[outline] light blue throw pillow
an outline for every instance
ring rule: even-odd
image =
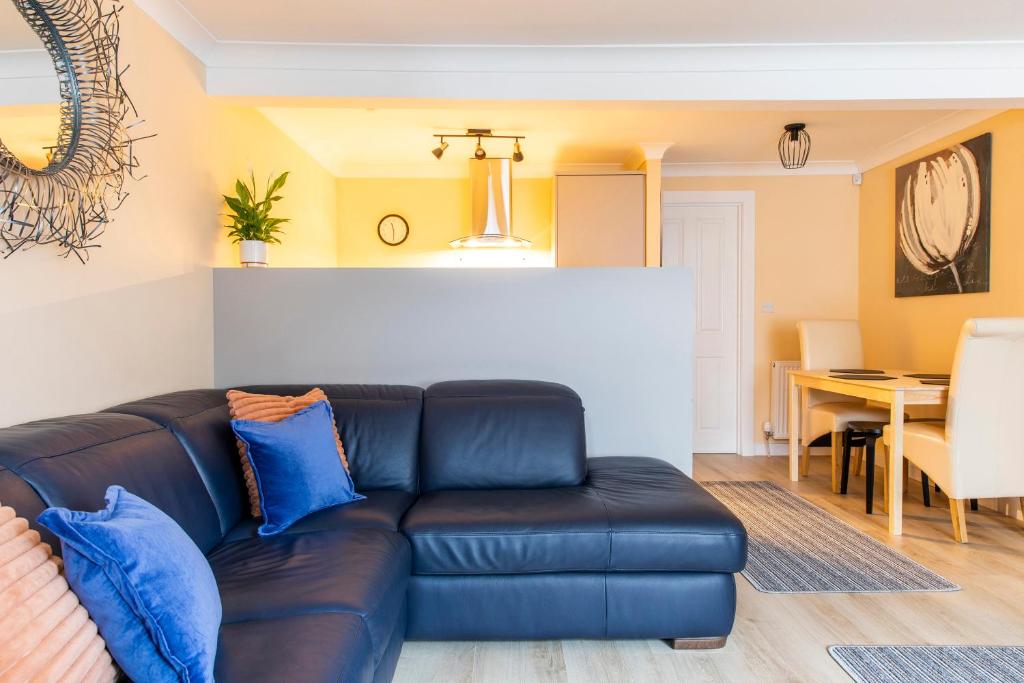
[[[153,505],[116,485],[106,489],[106,508],[97,512],[82,512],[50,507],[37,520],[61,538],[65,577],[95,622],[114,659],[129,677],[134,681],[203,683],[212,682],[222,607],[216,582],[205,556],[176,522]]]
[[[281,532],[304,517],[319,510],[366,498],[354,491],[354,485],[339,457],[335,438],[333,413],[327,401],[320,401],[278,422],[233,420],[231,424],[235,434],[244,443],[260,495],[260,506],[263,522],[257,532],[262,536],[271,536]]]

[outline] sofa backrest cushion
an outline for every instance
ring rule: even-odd
[[[0,429],[0,466],[10,470],[29,483],[46,505],[81,510],[98,510],[104,507],[104,495],[108,486],[118,484],[156,506],[176,521],[205,553],[222,539],[218,516],[212,500],[192,461],[172,434],[154,422],[135,416],[120,414],[100,413],[47,420]],[[23,517],[33,513],[28,510],[18,511]]]
[[[326,394],[332,407],[349,464],[349,469],[357,491],[386,490],[402,490],[412,493],[418,492],[418,462],[423,390],[418,387],[395,385],[302,384],[298,385],[263,385],[236,387],[242,391],[296,396],[304,394],[314,387],[320,387]]]
[[[579,486],[586,478],[586,450],[583,406],[579,396],[570,388],[559,384],[529,381],[491,380],[443,382],[430,387],[425,391],[421,454],[421,488],[425,491],[460,489],[511,489]]]
[[[242,518],[243,512],[248,516],[248,504],[236,439],[231,429],[226,395],[223,390],[202,389],[176,392],[152,397],[110,408],[103,412],[121,413],[143,417],[168,429],[175,435],[192,461],[209,492],[217,511],[222,535],[236,526]]]
[[[5,467],[0,466],[0,507],[4,506],[12,508],[16,511],[17,515],[29,521],[29,526],[40,533],[43,542],[48,543],[58,554],[60,550],[59,540],[52,532],[36,522],[36,518],[47,506],[30,485]]]

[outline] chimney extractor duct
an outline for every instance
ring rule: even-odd
[[[471,208],[472,230],[470,235],[450,242],[452,248],[529,248],[533,244],[529,241],[512,235],[511,166],[511,160],[507,158],[469,159],[471,194]]]

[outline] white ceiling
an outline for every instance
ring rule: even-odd
[[[416,0],[178,0],[217,40],[369,44],[578,45],[647,44],[893,42],[1024,40],[1024,4],[1019,0],[730,0],[506,0],[492,3],[479,0],[448,0],[439,3]]]
[[[465,160],[473,153],[473,141],[454,140],[440,163],[429,154],[436,143],[433,133],[458,132],[467,128],[493,128],[496,133],[527,136],[522,146],[528,161],[517,167],[520,175],[549,175],[555,166],[573,164],[622,164],[636,160],[640,143],[672,143],[664,161],[672,164],[777,163],[777,141],[786,122],[805,121],[812,139],[812,166],[832,162],[847,162],[846,167],[868,167],[895,145],[956,116],[950,110],[871,110],[849,111],[720,110],[661,105],[589,105],[580,102],[506,107],[484,104],[424,106],[413,102],[403,107],[265,107],[260,109],[270,120],[336,176],[454,176],[465,174]],[[491,156],[509,156],[512,146],[507,140],[484,143]]]

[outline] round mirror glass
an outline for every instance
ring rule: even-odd
[[[41,40],[9,0],[0,0],[0,44],[3,50],[19,51],[16,55],[20,68],[33,76],[13,82],[20,83],[17,87],[0,89],[0,142],[18,162],[28,169],[38,171],[46,170],[56,153],[62,120],[59,81],[52,59]]]

